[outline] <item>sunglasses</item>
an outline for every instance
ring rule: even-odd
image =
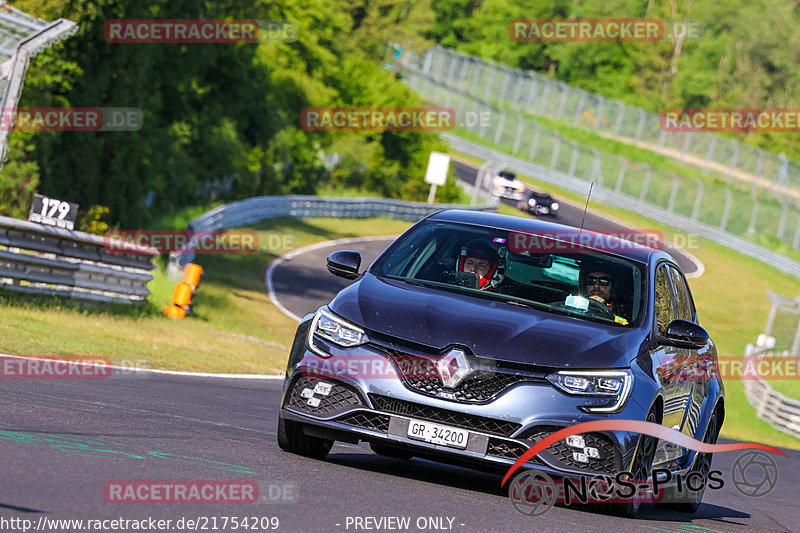
[[[587,285],[590,286],[598,283],[602,286],[606,286],[611,283],[611,279],[608,277],[603,277],[587,276]]]

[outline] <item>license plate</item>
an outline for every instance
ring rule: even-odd
[[[465,430],[418,420],[410,420],[408,428],[408,437],[414,439],[422,440],[426,442],[462,449],[466,448],[469,432]]]

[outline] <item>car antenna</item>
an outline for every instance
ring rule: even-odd
[[[584,210],[582,219],[579,230],[579,236],[582,232],[589,201],[593,187],[593,182],[591,182],[589,191],[587,195],[586,205]]]

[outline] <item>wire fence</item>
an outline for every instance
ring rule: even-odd
[[[757,194],[769,195],[778,200],[796,201],[800,190],[800,163],[786,160],[786,156],[767,153],[758,148],[741,143],[735,139],[708,132],[667,132],[662,129],[659,115],[614,99],[607,99],[601,96],[530,71],[511,68],[436,45],[427,51],[415,62],[421,71],[451,88],[511,110],[561,121],[575,127],[593,131],[603,136],[634,144],[677,159],[682,164],[698,166],[704,174],[717,178],[730,185],[736,184]]]
[[[595,183],[608,190],[728,233],[773,247],[779,243],[800,250],[800,206],[793,195],[800,197],[800,192],[788,189],[787,164],[777,173],[784,177],[769,186],[763,178],[750,182],[745,189],[738,182],[692,178],[642,162],[636,162],[563,137],[559,132],[524,114],[498,105],[484,97],[494,95],[518,104],[524,111],[543,99],[531,88],[538,88],[537,84],[514,82],[509,74],[503,83],[498,82],[497,75],[482,78],[481,69],[475,70],[474,61],[464,63],[462,56],[437,49],[419,61],[404,64],[403,79],[425,99],[453,109],[456,113],[456,128],[452,131],[463,139],[489,146],[503,153]],[[619,113],[613,121],[621,123],[620,130],[624,132],[625,117]],[[768,166],[765,155],[759,167],[764,176]],[[438,76],[425,72],[437,70],[447,72],[447,76]],[[454,73],[461,71],[477,73],[471,77]],[[492,72],[507,72],[503,68],[495,66]],[[449,56],[454,58],[449,63],[441,59]],[[555,115],[567,113],[556,109]],[[439,67],[433,68],[435,58]]]

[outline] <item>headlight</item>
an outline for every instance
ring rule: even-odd
[[[557,202],[553,202],[551,205],[551,210],[554,211],[558,210],[559,209],[559,205]]]
[[[607,404],[599,406],[586,406],[581,408],[589,412],[602,413],[611,413],[620,411],[626,402],[632,388],[633,378],[631,370],[616,370],[614,371],[561,371],[551,374],[546,378],[555,386],[568,394],[610,399]]]
[[[536,203],[536,200],[532,198],[528,200],[528,205],[531,207],[535,207]]]
[[[310,329],[308,343],[309,347],[318,354],[318,349],[314,345],[311,337],[314,335],[331,342],[341,347],[349,348],[367,343],[370,340],[364,330],[334,315],[324,308],[319,310],[313,319]]]

